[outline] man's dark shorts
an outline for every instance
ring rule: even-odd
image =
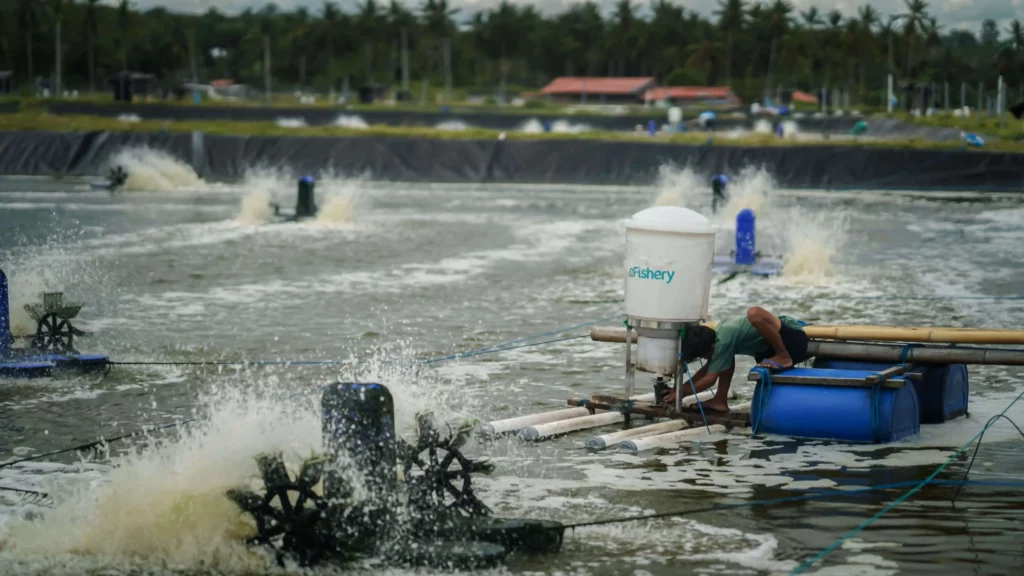
[[[807,354],[809,340],[806,334],[803,330],[790,327],[783,323],[779,331],[782,340],[794,364],[795,365],[806,361],[808,357]],[[774,356],[776,353],[770,349],[759,354],[755,355],[755,362],[760,363],[765,359]]]

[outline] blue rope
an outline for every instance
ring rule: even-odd
[[[697,392],[695,389],[695,384],[694,384],[687,364],[683,362],[687,377],[691,385],[691,389],[694,393],[694,397],[699,409],[707,431],[710,436],[711,433],[706,417],[704,413],[701,400],[697,396]],[[679,394],[683,393],[680,389]]]
[[[908,499],[914,494],[930,483],[961,454],[972,444],[978,440],[999,418],[994,418],[987,423],[985,427],[969,441],[961,447],[925,479],[914,484],[913,488],[905,493],[874,515],[863,522],[855,528],[842,536],[832,544],[825,548],[814,557],[797,567],[791,574],[801,574],[814,564],[834,551],[900,504]],[[1008,404],[1000,414],[1005,415],[1024,395],[1023,390],[1015,399]]]
[[[757,418],[752,418],[752,429],[751,436],[755,437],[759,428],[761,420],[763,419],[763,411],[766,398],[770,393],[772,386],[772,372],[766,367],[760,366],[756,366],[750,371],[761,375],[755,390],[755,395],[757,391],[756,388],[760,386],[760,394],[756,414]]]

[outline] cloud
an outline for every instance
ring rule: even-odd
[[[1024,20],[1024,0],[930,0],[930,13],[946,28],[963,28],[978,32],[984,19],[995,19],[1004,29],[1012,19]],[[227,13],[236,13],[247,8],[257,9],[267,4],[267,0],[136,0],[135,4],[140,8],[145,9],[161,6],[180,12],[203,12],[212,7]],[[837,9],[849,16],[855,15],[859,6],[870,4],[885,17],[903,12],[905,8],[903,0],[790,0],[796,10],[802,11],[813,6],[822,11]],[[544,13],[555,13],[584,0],[508,0],[514,4],[532,4]],[[499,4],[501,0],[451,0],[451,4],[466,13],[493,8]],[[719,0],[671,0],[690,10],[694,10],[705,16],[711,16]],[[275,4],[282,9],[289,10],[303,6],[317,13],[323,5],[323,0],[275,0]],[[352,9],[359,4],[359,0],[338,0],[337,4],[343,8]],[[595,0],[607,12],[611,11],[617,0]],[[422,3],[418,0],[405,0],[404,4],[410,7],[417,7]],[[637,7],[647,6],[647,2],[643,0],[635,0]],[[390,0],[377,0],[383,5]]]

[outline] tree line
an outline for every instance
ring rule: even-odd
[[[824,86],[850,91],[854,101],[878,105],[890,72],[900,86],[966,82],[974,89],[980,82],[990,91],[1001,74],[1012,88],[1024,84],[1024,32],[1018,20],[1005,29],[987,19],[980,30],[945,29],[936,23],[925,0],[904,0],[904,12],[885,19],[868,3],[852,14],[814,9],[797,12],[788,1],[721,0],[710,18],[665,0],[642,5],[622,0],[607,14],[592,2],[574,4],[561,13],[545,16],[534,6],[502,3],[493,9],[468,13],[452,7],[447,0],[423,0],[416,5],[398,0],[364,0],[355,10],[345,11],[329,0],[316,9],[281,10],[273,4],[231,15],[212,9],[202,14],[179,14],[163,8],[137,11],[128,0],[111,7],[96,0],[6,0],[0,10],[0,69],[12,70],[22,87],[55,75],[59,35],[63,87],[105,91],[108,77],[123,69],[154,74],[160,86],[227,78],[262,88],[267,49],[275,89],[337,90],[346,78],[351,87],[403,85],[403,47],[408,48],[408,78],[417,88],[424,81],[436,86],[444,82],[445,44],[449,44],[451,75],[454,86],[491,94],[499,84],[534,90],[557,76],[653,76],[666,85],[728,85],[749,100],[782,88],[814,91]]]

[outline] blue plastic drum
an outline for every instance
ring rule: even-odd
[[[752,423],[758,433],[773,434],[807,438],[837,440],[851,442],[870,442],[887,443],[917,434],[920,429],[919,405],[915,387],[910,385],[891,388],[851,387],[779,384],[773,384],[762,401],[765,387],[759,383],[755,391],[751,412]],[[872,370],[837,370],[812,368],[790,370],[785,374],[793,376],[844,378],[865,378],[878,371]]]

